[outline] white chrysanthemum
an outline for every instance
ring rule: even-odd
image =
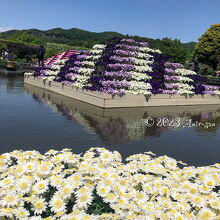
[[[106,162],[110,162],[114,160],[114,158],[111,152],[110,152],[106,150],[107,151],[103,151],[100,155],[100,158],[102,161],[108,163]]]
[[[206,178],[204,181],[204,185],[211,188],[215,187],[215,180],[212,178]]]
[[[74,213],[72,213],[61,217],[60,220],[91,220],[100,219],[94,215],[88,215],[84,213],[76,213],[78,214]]]
[[[57,154],[59,151],[51,149],[50,151],[49,149],[49,151],[44,154],[47,155],[51,156]]]
[[[94,70],[93,69],[85,68],[81,68],[77,71],[80,73],[86,75],[90,75]]]
[[[70,176],[66,179],[71,182],[72,185],[76,188],[78,188],[81,184],[81,179],[82,179],[81,175],[75,174],[74,174]]]
[[[191,199],[191,203],[195,206],[197,207],[201,207],[205,204],[205,200],[200,196],[197,195],[195,196]]]
[[[76,205],[77,207],[82,208],[86,208],[88,205],[92,203],[92,197],[90,193],[83,193],[85,194],[81,194],[77,196]]]
[[[103,50],[106,46],[107,45],[101,44],[96,44],[91,48],[94,49],[102,49]]]
[[[51,170],[53,166],[53,164],[49,162],[45,162],[43,163],[38,166],[37,165],[37,170],[40,175],[49,175]]]
[[[174,170],[172,169],[176,169],[177,165],[177,161],[173,159],[170,158],[165,161],[165,166],[169,169]]]
[[[70,184],[67,184],[60,188],[62,189],[59,190],[59,194],[61,194],[63,199],[67,199],[70,198],[74,190],[74,189],[73,185],[69,183]]]
[[[0,187],[7,188],[8,188],[14,185],[14,177],[12,176],[8,176],[10,177],[7,177],[0,181]]]
[[[134,65],[134,70],[138,72],[151,72],[152,71],[152,67],[148,66],[149,65],[144,66],[140,66]]]
[[[103,50],[101,49],[92,49],[91,52],[91,54],[100,55],[102,54]]]
[[[96,64],[92,61],[84,61],[83,60],[82,65],[86,65],[94,67],[95,65]]]
[[[42,214],[42,211],[43,213],[46,209],[46,204],[44,199],[39,198],[37,199],[33,202],[34,212],[36,214]]]
[[[199,187],[199,192],[205,194],[209,194],[212,190],[213,189],[205,185],[203,185]]]
[[[64,200],[57,196],[54,196],[50,202],[50,206],[52,211],[56,213],[63,212],[64,212],[65,208],[65,204]]]
[[[26,179],[28,178],[22,178],[18,180],[16,184],[16,189],[23,194],[28,193],[30,191],[31,183],[31,182]]]
[[[151,55],[146,53],[138,52],[137,55],[138,58],[147,59],[148,59],[154,56]]]
[[[213,199],[208,202],[209,204],[213,209],[220,210],[220,199],[218,198],[214,199]]]
[[[34,172],[36,166],[37,165],[31,162],[29,162],[24,164],[24,168],[25,172],[29,173]]]
[[[48,181],[46,180],[42,180],[38,181],[33,187],[33,190],[35,190],[37,194],[41,194],[45,192],[48,188]]]
[[[3,217],[12,218],[14,213],[14,209],[12,208],[1,208],[0,211],[0,217]]]
[[[216,218],[216,214],[212,211],[210,209],[205,208],[201,209],[201,210],[198,215],[199,219],[202,220],[210,220],[214,219],[215,216]]]
[[[110,170],[99,169],[99,174],[101,178],[105,179],[109,178],[109,177],[111,174],[112,173],[108,171]]]
[[[136,72],[131,72],[132,76],[132,79],[135,80],[139,81],[142,80],[150,79],[153,77],[146,75],[148,74]]]
[[[14,206],[18,204],[19,200],[18,196],[14,194],[8,194],[2,199],[1,200],[1,205],[6,207],[10,207]]]
[[[15,213],[16,217],[20,220],[20,219],[25,220],[29,220],[29,213],[25,208],[21,207],[19,208],[15,211]]]
[[[141,202],[139,203],[144,203],[144,204],[148,201],[149,197],[145,192],[141,191],[136,191],[135,195],[134,196],[134,201]]]
[[[90,60],[96,61],[102,56],[100,55],[90,55],[92,56],[87,56],[87,59]]]
[[[69,164],[74,164],[78,162],[78,157],[76,155],[69,152],[68,152],[64,158],[64,162],[65,162]]]
[[[110,193],[107,194],[104,199],[105,202],[109,202],[110,204],[113,203],[114,203],[118,200],[118,196],[115,194],[110,192]]]
[[[193,80],[187,77],[182,76],[178,76],[178,80],[184,82],[193,82]]]
[[[103,184],[99,184],[96,189],[97,190],[97,194],[100,196],[104,197],[111,191],[111,187],[107,186]]]
[[[94,156],[94,152],[86,152],[83,157],[83,158],[87,160],[88,159],[89,160],[93,158]]]
[[[80,188],[76,191],[76,195],[79,197],[81,195],[87,194],[91,194],[92,193],[91,188],[85,186]]]
[[[176,69],[175,71],[177,75],[187,76],[188,75],[196,75],[197,73],[191,70],[184,69],[182,68],[178,68],[180,69]]]

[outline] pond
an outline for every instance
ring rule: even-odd
[[[104,110],[100,108],[31,86],[23,83],[23,76],[0,76],[0,153],[7,152],[17,149],[30,150],[37,150],[43,153],[51,148],[60,150],[65,147],[72,148],[74,153],[79,153],[83,152],[91,147],[106,147],[110,150],[116,150],[120,152],[124,158],[132,154],[150,151],[155,153],[159,156],[165,154],[174,158],[195,166],[208,165],[219,162],[220,154],[220,105],[165,107],[132,108],[110,109]]]

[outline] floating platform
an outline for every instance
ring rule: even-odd
[[[56,93],[87,103],[103,108],[118,108],[141,107],[146,107],[153,106],[151,107],[162,106],[178,106],[209,105],[213,105],[220,104],[220,96],[204,95],[178,95],[180,94],[172,95],[163,94],[151,95],[140,95],[126,94],[121,97],[94,91],[85,90],[77,88],[72,85],[63,85],[59,83],[55,82],[49,82],[44,80],[40,78],[35,78],[32,76],[26,76],[24,80],[25,83]]]

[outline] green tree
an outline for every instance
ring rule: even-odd
[[[158,43],[161,45],[157,47],[165,54],[165,55],[170,56],[172,61],[175,62],[185,63],[186,60],[189,59],[190,55],[190,53],[183,45],[180,41],[180,40],[175,39],[173,40],[169,38],[164,38]]]
[[[195,58],[197,56],[200,62],[201,62],[208,65],[214,69],[212,70],[217,70],[215,69],[220,68],[220,23],[218,24],[213,24],[199,39],[199,41],[195,48],[194,54]]]
[[[7,45],[3,42],[0,42],[0,50],[5,49],[7,49]]]
[[[7,39],[10,40],[11,40],[15,42],[22,43],[28,43],[33,44],[40,45],[45,43],[44,40],[38,37],[36,37],[25,32],[21,31],[22,32],[18,32],[14,34],[9,38]]]

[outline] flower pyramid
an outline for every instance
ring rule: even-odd
[[[54,56],[45,60],[44,63],[44,67],[37,67],[34,73],[25,73],[26,76],[33,75],[34,75],[34,77],[39,77],[49,81],[53,81],[56,77],[58,73],[59,73],[61,68],[69,58],[69,57],[77,52],[76,50],[70,50]]]
[[[63,53],[59,54],[58,54],[52,57],[45,60],[44,63],[45,66],[50,66],[54,64],[57,60],[67,60],[70,56],[76,52],[78,51],[75,50],[69,50]]]
[[[166,63],[169,59],[170,58],[164,55],[158,50],[159,51],[151,51],[152,58],[153,62],[152,67],[152,72],[148,73],[149,76],[151,76],[151,78],[149,81],[151,85],[152,89],[151,90],[152,94],[156,94],[163,93],[162,91],[164,90],[164,91],[166,90],[164,84],[166,72],[165,71],[165,61]]]
[[[126,93],[139,94],[150,94],[151,84],[147,81],[152,78],[146,74],[153,71],[151,65],[154,62],[150,59],[153,57],[149,53],[149,51],[153,51],[152,49],[148,48],[148,44],[145,42],[140,42],[130,39],[113,38],[108,43],[103,51],[102,55],[98,61],[95,66],[95,70],[90,78],[91,87],[87,86],[86,88],[89,89],[103,92],[116,95],[121,95]]]
[[[192,91],[194,87],[188,83],[193,81],[189,76],[195,75],[197,74],[193,71],[184,69],[182,64],[177,63],[165,62],[165,66],[164,85],[165,89],[160,91],[162,92],[160,93],[171,94],[193,94],[193,91]]]
[[[38,68],[34,74],[35,77],[41,77],[46,80],[59,82],[63,84],[69,84],[79,88],[106,93],[114,95],[135,94],[142,94],[146,95],[155,94],[179,94],[184,95],[201,94],[220,95],[220,87],[207,85],[206,84],[207,78],[199,76],[193,71],[185,69],[183,65],[179,63],[174,63],[170,62],[170,58],[164,55],[158,50],[154,50],[148,47],[148,43],[136,41],[132,39],[126,39],[115,37],[110,39],[106,45],[96,45],[89,51],[84,50],[77,53],[74,51],[69,51],[45,61],[46,67]],[[25,75],[30,75],[29,73]]]
[[[60,69],[60,71],[57,76],[59,76],[54,80],[65,84],[74,84],[74,86],[81,88],[85,87],[83,86],[88,86],[88,80],[94,70],[95,62],[100,58],[102,51],[105,46],[106,45],[94,45],[94,46],[91,51],[87,51],[83,50],[78,54],[74,54],[68,58],[70,59],[66,61],[64,66]]]

